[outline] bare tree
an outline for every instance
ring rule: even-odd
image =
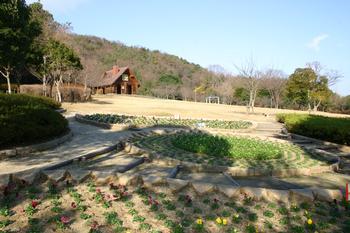
[[[269,69],[263,73],[263,81],[264,79],[262,86],[269,92],[271,104],[271,108],[274,105],[275,108],[278,109],[282,93],[284,89],[287,82],[286,76],[281,70]]]
[[[239,75],[242,76],[245,81],[245,88],[249,91],[249,95],[248,112],[254,112],[254,109],[256,97],[262,75],[261,71],[258,70],[255,63],[254,63],[253,59],[250,59],[244,64],[240,66],[236,66],[236,68],[239,72]]]
[[[313,69],[316,74],[318,79],[322,76],[323,76],[327,77],[329,86],[332,86],[338,82],[343,76],[336,70],[330,69],[326,69],[326,67],[322,65],[321,64],[320,62],[316,61],[305,64],[307,67]]]

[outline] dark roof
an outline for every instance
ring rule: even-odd
[[[115,83],[129,68],[127,67],[119,67],[119,72],[115,74],[113,73],[113,69],[105,72],[100,80],[96,80],[96,82],[91,84],[90,86],[93,87],[98,87],[109,86]]]

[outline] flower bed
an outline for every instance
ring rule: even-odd
[[[28,187],[10,186],[5,191],[5,195],[0,204],[0,232],[89,232],[93,233],[102,232],[170,232],[174,233],[191,232],[245,232],[249,233],[262,232],[290,232],[294,233],[309,232],[350,232],[350,211],[346,202],[336,203],[308,202],[288,205],[272,202],[256,201],[248,196],[242,195],[236,198],[229,198],[217,192],[201,196],[197,196],[192,190],[188,188],[176,194],[168,192],[166,187],[158,185],[156,193],[141,187],[132,188],[111,183],[104,186],[97,186],[91,180],[79,185],[73,186],[67,181],[58,185],[47,182],[42,184]]]
[[[92,115],[88,115],[82,116],[86,119],[102,123],[115,124],[127,124],[137,126],[177,126],[200,127],[216,128],[225,129],[246,129],[253,125],[252,123],[247,121],[234,121],[212,120],[207,120],[185,119],[163,118],[148,117],[140,116],[142,117],[136,116],[117,115],[107,114],[94,114]]]
[[[206,165],[235,167],[244,168],[273,170],[274,169],[314,168],[321,167],[328,167],[328,162],[321,156],[310,153],[295,145],[289,143],[266,140],[247,137],[217,137],[200,133],[185,133],[181,133],[149,136],[147,137],[134,139],[132,143],[139,148],[144,149],[152,153],[162,155],[183,161]]]
[[[190,134],[177,134],[172,140],[172,144],[176,147],[188,151],[200,154],[205,154],[209,156],[213,156],[219,159],[223,157],[226,157],[234,159],[249,159],[260,160],[277,159],[281,157],[283,153],[282,148],[278,144],[267,141],[265,141],[244,137],[238,137],[216,136],[205,134],[192,133]]]

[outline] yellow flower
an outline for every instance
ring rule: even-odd
[[[235,219],[239,218],[239,214],[234,214],[234,218],[237,218]]]
[[[203,220],[200,218],[198,218],[196,222],[198,225],[202,225],[203,224]]]
[[[307,222],[309,225],[312,225],[313,223],[312,219],[308,219]]]
[[[218,224],[222,224],[222,220],[219,216],[216,220],[216,221]]]
[[[227,225],[227,219],[222,219],[222,223],[223,225]]]

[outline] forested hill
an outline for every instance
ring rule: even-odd
[[[74,49],[80,57],[85,70],[81,74],[80,83],[87,77],[87,83],[100,79],[103,72],[110,69],[113,65],[124,66],[129,66],[135,73],[137,77],[141,82],[140,94],[164,96],[164,86],[160,81],[162,76],[172,76],[175,82],[181,83],[181,87],[178,85],[172,85],[168,94],[175,95],[179,97],[184,97],[191,98],[193,94],[193,90],[206,80],[208,82],[215,79],[218,76],[199,65],[191,63],[186,60],[176,56],[167,54],[156,50],[152,51],[146,48],[127,46],[121,43],[113,42],[93,36],[86,36],[69,33],[65,33],[57,36],[59,40],[65,43]],[[173,88],[177,86],[176,90]]]

